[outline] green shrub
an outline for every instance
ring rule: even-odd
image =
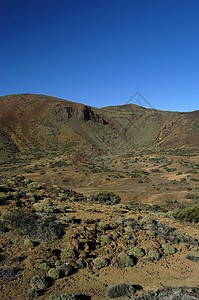
[[[37,190],[42,188],[42,185],[36,182],[32,182],[28,184],[28,189],[31,191]]]
[[[133,258],[132,258],[128,255],[125,253],[123,252],[119,254],[118,257],[118,265],[120,269],[121,267],[121,269],[125,267],[132,266],[134,265],[134,261]]]
[[[46,280],[43,276],[39,275],[36,275],[32,277],[31,280],[30,284],[34,290],[35,289],[37,291],[46,289],[48,285],[48,284]]]
[[[116,204],[118,205],[113,205],[112,210],[112,212],[119,213],[119,214],[123,212],[122,211],[120,204]]]
[[[110,234],[112,236],[113,240],[116,240],[118,237],[119,236],[117,232],[115,231],[111,231]]]
[[[55,280],[59,279],[60,277],[60,271],[55,268],[52,268],[48,270],[48,276],[54,279]]]
[[[45,271],[49,271],[51,267],[51,264],[48,262],[44,262],[40,264],[39,267],[41,269]]]
[[[148,252],[148,255],[149,259],[154,260],[159,260],[160,256],[160,254],[156,251],[152,251],[152,250]]]
[[[176,249],[172,246],[168,244],[162,244],[162,248],[163,248],[165,254],[174,254],[176,251]]]
[[[102,235],[101,238],[101,244],[104,245],[109,244],[111,241],[110,237],[107,235]]]
[[[33,206],[35,210],[39,212],[52,213],[55,209],[55,207],[53,203],[49,199],[45,199],[41,201],[34,204]]]
[[[126,251],[128,255],[131,255],[137,257],[141,257],[145,255],[144,250],[141,248],[136,246],[132,246],[132,245],[128,247],[127,251]]]
[[[125,230],[126,233],[130,233],[134,232],[134,228],[133,230],[132,226],[128,225],[129,226],[126,226],[124,230]]]
[[[173,214],[173,217],[181,221],[192,222],[199,222],[199,206],[197,205],[194,206],[189,208],[181,209],[176,210]]]
[[[100,269],[108,266],[108,260],[106,258],[102,258],[98,257],[94,259],[93,260],[93,264],[96,269]]]
[[[56,207],[56,208],[58,211],[63,213],[66,212],[67,207],[66,206],[62,204],[58,204]]]
[[[110,227],[110,225],[108,223],[104,222],[100,222],[99,224],[99,228],[105,230],[109,229]]]
[[[64,216],[60,218],[61,221],[67,224],[74,223],[75,221],[75,217],[71,215],[67,214],[64,215]]]
[[[66,200],[68,198],[68,194],[64,193],[59,193],[59,199],[62,200]]]
[[[121,216],[119,216],[115,221],[116,224],[118,225],[122,225],[124,221],[124,218]]]
[[[76,258],[77,254],[76,256],[76,251],[74,249],[70,248],[66,248],[64,249],[63,249],[62,253],[62,257],[67,260],[67,259],[72,258]]]
[[[34,247],[34,243],[29,239],[28,238],[24,240],[24,245],[29,248],[33,248]]]
[[[34,289],[32,288],[28,290],[28,297],[31,299],[38,297],[38,292]]]
[[[120,196],[112,192],[106,191],[102,191],[94,195],[91,195],[89,198],[89,200],[95,202],[108,205],[114,205],[120,203],[121,199]]]

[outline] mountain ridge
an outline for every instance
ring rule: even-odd
[[[94,154],[95,153],[120,153],[129,152],[136,149],[151,148],[155,147],[164,148],[181,147],[186,145],[199,147],[199,111],[187,112],[171,112],[145,108],[131,103],[123,105],[110,106],[99,108],[58,98],[43,95],[27,94],[17,94],[15,95],[0,96],[0,150],[1,154],[10,153],[22,153],[31,151],[35,152],[39,151],[45,153],[52,152],[65,152],[69,151]]]

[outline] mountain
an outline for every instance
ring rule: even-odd
[[[60,153],[73,151],[75,152],[103,154],[113,153],[116,154],[132,152],[137,149],[162,148],[166,148],[181,147],[186,145],[199,147],[199,111],[189,112],[171,112],[161,111],[154,109],[148,109],[132,104],[105,107],[101,109],[65,100],[43,95],[25,94],[0,96],[0,155],[12,155],[16,153],[40,153],[42,154],[54,152]]]

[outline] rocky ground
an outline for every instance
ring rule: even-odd
[[[178,215],[173,215],[173,210],[168,207],[136,202],[122,202],[120,197],[113,192],[100,192],[90,197],[72,190],[57,186],[51,186],[33,181],[21,175],[14,175],[10,177],[4,174],[1,178],[0,191],[1,219],[0,224],[0,258],[1,262],[0,275],[0,293],[2,299],[26,299],[30,298],[47,299],[105,299],[119,297],[135,299],[199,299],[198,287],[199,233],[197,208],[194,212],[195,222],[181,222]],[[184,287],[188,288],[176,289],[163,289],[167,287]]]

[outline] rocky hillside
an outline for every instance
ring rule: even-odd
[[[199,111],[186,113],[174,112],[166,112],[153,109],[147,109],[131,104],[120,106],[107,107],[100,109],[60,99],[42,95],[23,94],[21,95],[0,96],[0,155],[29,152],[36,153],[50,153],[54,152],[65,153],[72,151],[78,152],[102,154],[131,152],[136,149],[156,147],[166,148],[179,147],[186,145],[195,146],[199,146]]]

